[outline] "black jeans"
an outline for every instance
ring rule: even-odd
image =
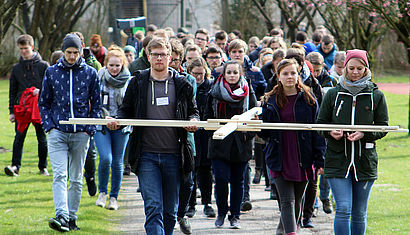
[[[265,157],[263,151],[265,144],[254,143],[254,148],[255,166],[255,173],[258,169],[265,178],[265,186],[267,186],[267,188],[270,184],[267,169],[265,161]]]
[[[85,172],[84,173],[84,177],[88,179],[94,178],[95,176],[96,166],[97,152],[95,142],[93,137],[90,138],[89,148],[87,154],[85,163],[84,168]]]
[[[311,181],[308,181],[308,184],[306,188],[304,200],[303,213],[303,218],[305,219],[309,219],[312,217],[314,209],[314,204],[316,199],[317,189],[318,176],[318,172],[319,171],[315,170],[315,180]]]
[[[292,232],[297,232],[297,225],[300,215],[302,198],[305,191],[306,186],[307,182],[297,182],[284,180],[283,177],[278,177],[274,179],[276,188],[278,193],[279,193],[281,217],[280,221],[281,225],[277,227],[283,227],[285,231],[285,234]]]
[[[203,205],[210,204],[211,204],[212,186],[213,183],[212,178],[212,174],[211,165],[200,165],[197,170],[198,185],[200,189],[201,195],[201,201]]]
[[[189,173],[191,174],[185,175],[181,176],[181,181],[179,195],[179,201],[177,215],[179,217],[184,217],[187,211],[187,207],[190,200],[191,195],[193,191],[193,184],[194,186],[193,176],[194,172]]]
[[[28,129],[30,125],[30,123],[27,127],[22,133],[17,130],[18,126],[17,120],[15,123],[15,138],[13,144],[13,146],[12,165],[18,167],[16,168],[20,169],[23,149],[24,143]],[[47,167],[47,140],[46,135],[43,129],[41,124],[34,124],[37,139],[38,143],[38,154],[39,158],[38,167],[40,170]]]

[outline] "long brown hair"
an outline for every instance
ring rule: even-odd
[[[281,109],[285,108],[288,102],[288,98],[285,94],[284,89],[282,83],[278,80],[278,82],[276,86],[270,91],[266,93],[265,94],[263,98],[263,103],[267,103],[270,97],[275,94],[275,100],[279,108],[280,109]],[[316,99],[315,98],[312,94],[310,88],[304,84],[303,83],[300,76],[298,76],[298,80],[295,86],[297,90],[302,92],[305,99],[310,106],[312,106],[316,103]],[[292,65],[296,65],[298,72],[299,70],[298,69],[299,65],[295,59],[284,59],[278,64],[277,71],[277,75],[279,79],[279,77],[281,72],[285,67]]]

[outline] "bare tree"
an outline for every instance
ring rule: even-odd
[[[48,58],[52,51],[59,47],[65,35],[73,30],[74,25],[78,22],[79,19],[91,5],[95,3],[95,0],[86,1],[84,0],[73,1],[69,0],[35,0],[31,1],[26,1],[22,4],[21,11],[22,22],[24,29],[38,41],[39,52],[43,57]]]
[[[11,0],[3,1],[5,0],[0,0],[0,48],[3,40],[16,15],[16,11],[17,12],[20,5],[20,3],[24,0]],[[0,56],[2,52],[0,49],[0,50]]]

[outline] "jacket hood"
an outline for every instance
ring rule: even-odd
[[[24,60],[23,57],[20,56],[19,61],[20,63],[25,64],[33,64],[38,62],[42,60],[42,59],[41,55],[37,52],[34,52],[33,57],[32,59]]]

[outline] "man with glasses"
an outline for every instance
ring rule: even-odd
[[[195,36],[194,43],[200,47],[202,52],[205,52],[209,39],[209,34],[208,30],[204,29],[205,28],[200,28],[195,32]]]
[[[212,72],[211,71],[211,75],[215,78],[222,72],[215,68],[221,67],[223,63],[223,53],[221,49],[217,47],[209,47],[205,52],[204,56],[209,67]]]
[[[129,142],[129,161],[133,172],[137,174],[143,198],[146,218],[145,225],[146,234],[172,234],[177,219],[178,199],[181,179],[190,174],[193,169],[193,154],[187,138],[187,131],[197,131],[197,126],[189,126],[184,128],[142,127],[134,127]],[[146,70],[137,71],[136,76],[130,81],[121,107],[118,112],[118,118],[129,119],[139,119],[186,120],[197,121],[199,117],[192,86],[181,74],[174,70],[169,68],[172,52],[170,42],[162,38],[155,38],[148,44],[147,51],[150,68]],[[115,121],[106,125],[111,131],[121,128]]]

